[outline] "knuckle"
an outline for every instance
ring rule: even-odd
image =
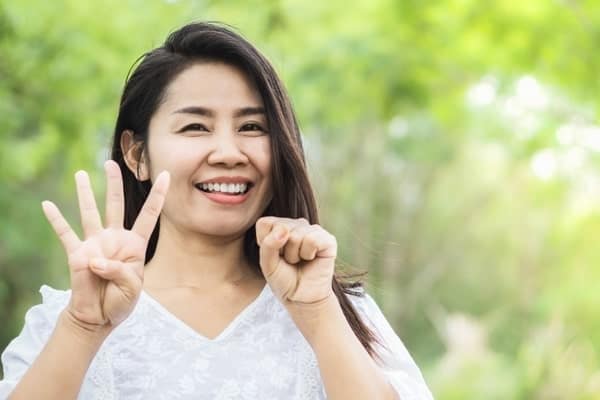
[[[273,223],[274,219],[274,217],[268,216],[266,216],[259,218],[256,223],[257,227],[257,228],[262,229],[267,228],[269,224]]]
[[[274,240],[269,236],[267,236],[262,239],[261,249],[262,248],[270,248],[274,246],[275,240]]]
[[[303,235],[300,233],[295,231],[291,231],[289,237],[288,242],[295,243],[293,244],[301,242],[303,239]]]
[[[81,210],[96,210],[97,206],[94,193],[89,195],[91,196],[83,197],[81,200],[79,204]]]
[[[320,241],[317,235],[311,235],[306,238],[306,243],[310,246],[314,247],[318,245]]]
[[[147,203],[144,207],[144,209],[145,213],[146,213],[153,217],[158,217],[160,214],[160,208],[157,204],[151,203]]]
[[[124,197],[122,192],[118,191],[112,191],[110,192],[109,193],[109,199],[113,201],[121,201],[123,198]]]
[[[68,264],[72,267],[81,267],[87,264],[87,260],[84,256],[79,253],[73,253],[75,254],[70,254],[67,256],[67,260]]]
[[[322,236],[322,230],[318,229],[314,229],[308,232],[307,231],[306,238],[308,240],[313,240],[317,239]]]
[[[70,231],[69,227],[65,224],[61,224],[56,227],[56,232],[59,237],[61,240],[66,238]]]
[[[151,199],[152,199],[151,203],[160,204],[162,204],[165,199],[165,193],[160,191],[156,189],[153,189],[151,193]]]
[[[259,235],[263,234],[266,225],[265,221],[261,218],[262,219],[258,219],[255,225],[255,229],[257,233],[257,235]]]

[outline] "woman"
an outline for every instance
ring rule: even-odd
[[[81,170],[75,177],[85,239],[79,239],[53,203],[43,202],[44,212],[67,252],[71,281],[70,292],[41,287],[44,302],[28,311],[23,331],[3,352],[4,381],[0,382],[0,396],[16,399],[113,399],[420,399],[431,398],[420,372],[372,299],[355,285],[343,285],[334,274],[336,240],[318,224],[317,207],[307,175],[298,126],[285,90],[269,62],[247,40],[217,24],[193,23],[171,34],[162,46],[144,55],[124,87],[113,142],[112,159],[105,164],[107,183],[105,225],[101,220],[87,174]]]

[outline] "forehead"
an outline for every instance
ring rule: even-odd
[[[162,108],[169,110],[189,106],[200,106],[217,110],[237,109],[245,107],[263,107],[263,101],[255,85],[241,69],[231,65],[217,62],[207,62],[205,63],[196,63],[182,71],[167,87]]]

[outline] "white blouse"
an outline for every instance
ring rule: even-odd
[[[313,400],[326,398],[315,355],[281,303],[277,299],[266,284],[259,296],[238,315],[217,338],[209,339],[201,335],[172,314],[158,302],[143,291],[136,306],[128,318],[117,327],[103,343],[87,371],[78,399],[93,400],[108,399],[157,400],[168,399],[263,400],[276,399]],[[4,380],[0,381],[0,399],[6,399],[43,347],[53,330],[58,316],[69,301],[70,291],[56,290],[44,285],[40,290],[44,303],[33,307],[26,313],[24,329],[8,346],[3,353]],[[387,345],[390,351],[377,348],[383,356],[382,370],[402,400],[433,399],[420,372],[405,347],[370,296],[366,294],[362,297],[348,296],[367,324],[377,332]]]

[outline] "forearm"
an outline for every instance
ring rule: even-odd
[[[350,327],[336,298],[332,297],[326,302],[320,304],[317,310],[302,306],[296,306],[292,308],[292,317],[316,354],[321,376],[328,399],[334,400],[369,399],[397,399],[395,392],[371,357],[362,345]]]
[[[13,400],[30,399],[76,399],[80,390],[85,374],[94,357],[108,333],[89,331],[74,324],[64,310],[57,321],[55,329],[45,346],[13,391],[9,399]]]

